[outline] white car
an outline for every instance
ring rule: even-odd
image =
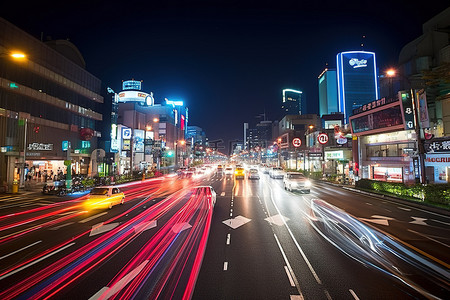
[[[197,196],[198,195],[201,195],[201,193],[205,193],[204,194],[211,202],[213,206],[215,205],[216,201],[216,193],[212,186],[198,186],[196,187],[195,187]]]
[[[284,177],[284,173],[282,168],[280,167],[272,167],[269,172],[269,176],[272,178],[282,178]]]
[[[234,171],[232,167],[226,167],[224,172],[226,176],[232,176],[234,173]]]
[[[297,190],[308,193],[310,193],[311,183],[311,182],[307,177],[300,173],[294,172],[287,172],[283,179],[283,184],[285,189],[290,191]]]
[[[260,177],[258,169],[254,168],[252,168],[248,171],[248,175],[247,178],[250,179],[260,179]]]

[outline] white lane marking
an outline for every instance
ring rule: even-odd
[[[49,229],[49,230],[53,230],[54,231],[64,227],[67,226],[74,224],[74,222],[68,222],[70,223],[66,223]]]
[[[303,297],[298,281],[292,268],[283,249],[280,242],[279,242],[278,238],[275,233],[274,235],[275,239],[280,250],[282,254],[284,260],[286,264],[286,268],[287,268],[291,276],[292,281],[294,282],[294,286],[296,287],[300,297],[303,299]]]
[[[145,259],[140,265],[123,277],[115,284],[111,287],[104,287],[91,297],[90,296],[89,300],[99,299],[99,298],[107,300],[118,292],[123,288],[138,275],[149,261]]]
[[[302,300],[304,299],[302,295],[290,295],[290,300]]]
[[[295,284],[293,280],[289,270],[287,266],[284,266],[285,271],[287,275],[291,286],[294,287],[295,287]]]
[[[284,224],[287,230],[298,250],[311,272],[315,279],[318,284],[322,284],[322,283],[316,272],[299,244],[287,223],[283,220]],[[273,198],[273,190],[271,186],[269,185],[270,191],[271,189],[270,197],[273,204],[279,215],[280,214],[281,216],[281,213]]]
[[[1,257],[0,256],[0,260],[15,254],[19,252],[35,245],[43,241],[41,240],[38,241],[22,248],[8,254]]]
[[[372,206],[374,204],[366,202],[366,205]]]
[[[229,245],[230,245],[230,243],[231,237],[229,232],[227,235],[226,244]]]
[[[430,219],[430,221],[433,221],[444,224],[445,225],[450,226],[450,223],[438,220],[434,219]]]
[[[224,262],[223,270],[226,271],[227,271],[228,267],[228,262]]]
[[[119,224],[118,222],[109,224],[103,225],[103,222],[92,226],[91,232],[90,232],[89,236],[94,236],[111,230],[118,226]]]
[[[104,213],[100,213],[87,218],[79,221],[78,223],[85,223],[90,221],[94,219],[104,215],[108,213],[106,212],[102,212]]]
[[[359,298],[356,294],[352,289],[349,289],[349,291],[355,300],[359,300]]]
[[[406,211],[411,211],[411,209],[410,208],[398,207],[396,208]]]
[[[410,229],[408,229],[408,231],[414,233],[418,235],[426,238],[430,240],[440,244],[446,247],[450,248],[450,245],[448,245],[444,243],[430,237],[426,235],[415,231]]]
[[[67,244],[67,245],[52,252],[44,256],[25,265],[6,274],[0,277],[0,280],[2,280],[23,270],[31,266],[36,264],[45,259],[53,255],[70,247],[76,243],[74,241],[73,243]]]
[[[221,196],[225,196],[225,192],[223,192],[219,195]]]

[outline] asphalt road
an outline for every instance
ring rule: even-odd
[[[288,299],[402,299],[449,298],[449,216],[429,209],[369,196],[321,182],[314,182],[310,195],[285,191],[281,180],[262,175],[260,180],[240,180],[214,175],[181,180],[175,177],[138,182],[121,186],[126,195],[126,202],[109,210],[85,210],[86,194],[62,198],[28,194],[0,196],[0,299],[108,299],[112,298],[131,299]],[[209,184],[217,191],[217,201],[215,206],[193,192],[192,187]]]
[[[209,183],[216,189],[218,198],[205,257],[193,297],[195,299],[404,299],[414,298],[448,297],[449,287],[449,232],[450,218],[446,215],[428,211],[424,208],[419,208],[357,193],[324,183],[315,182],[310,194],[284,191],[281,180],[264,175],[258,180],[235,180],[220,176],[212,177]],[[375,228],[380,232],[372,233]]]

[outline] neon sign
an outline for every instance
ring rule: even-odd
[[[362,59],[360,60],[356,58],[353,58],[349,60],[349,64],[354,68],[367,67],[367,61],[366,59]]]

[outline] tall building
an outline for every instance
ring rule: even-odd
[[[101,81],[85,70],[85,61],[75,45],[66,40],[57,40],[42,42],[0,17],[0,183],[2,188],[11,185],[13,181],[30,184],[41,179],[43,174],[49,175],[61,172],[67,173],[67,182],[70,182],[70,173],[88,175],[92,173],[91,156],[97,148],[98,139],[101,135],[99,128],[103,118],[102,114],[103,98],[101,94]],[[21,60],[15,60],[9,55],[12,50],[21,50],[26,56]]]
[[[319,115],[321,116],[329,114],[338,112],[339,110],[338,104],[337,83],[336,70],[327,68],[318,76],[319,96]]]
[[[283,114],[286,115],[301,115],[303,110],[303,114],[304,112],[304,107],[302,107],[302,91],[291,89],[283,89],[282,94],[283,94],[282,103]]]
[[[345,122],[348,123],[348,119],[352,114],[353,109],[355,109],[369,102],[379,99],[378,92],[378,82],[375,53],[363,51],[349,51],[345,52],[337,53],[337,78],[338,100],[338,111],[343,113]]]

